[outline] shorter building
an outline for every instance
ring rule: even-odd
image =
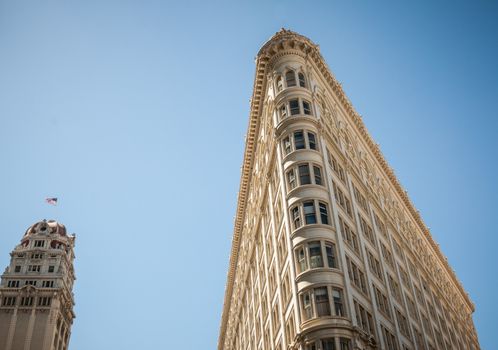
[[[75,236],[67,234],[65,226],[53,220],[43,220],[28,228],[20,243],[11,253],[11,261],[1,277],[0,292],[0,350],[67,350],[69,342],[71,326],[75,317],[73,310],[74,300],[72,290],[75,277],[73,265]]]

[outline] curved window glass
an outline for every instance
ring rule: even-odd
[[[284,156],[296,150],[307,149],[317,150],[316,135],[312,132],[304,130],[297,130],[282,139],[282,144]]]
[[[307,100],[295,98],[296,99],[291,99],[285,102],[278,107],[278,111],[280,120],[287,118],[289,116],[306,115],[313,116],[312,110],[311,103]]]
[[[334,243],[327,241],[314,240],[316,241],[310,241],[296,247],[295,252],[297,264],[297,272],[301,273],[310,269],[321,268],[338,268],[336,254],[336,248]]]
[[[328,213],[327,204],[316,200],[310,200],[308,201],[304,201],[294,206],[291,210],[291,217],[293,221],[294,225],[293,229],[298,229],[304,222],[304,225],[318,224],[329,225],[329,218]]]
[[[291,87],[296,86],[296,79],[295,72],[291,70],[288,70],[285,75],[287,87]]]
[[[306,321],[315,318],[331,316],[336,316],[345,317],[345,311],[343,303],[343,294],[342,289],[330,286],[319,286],[321,287],[310,288],[304,291],[300,294],[301,306],[301,310],[303,321]]]

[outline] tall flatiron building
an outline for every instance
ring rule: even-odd
[[[72,322],[75,317],[73,310],[74,298],[72,291],[75,276],[73,267],[75,236],[67,234],[65,226],[53,220],[44,220],[33,225],[26,231],[20,242],[11,253],[11,261],[1,277],[0,292],[0,350],[68,350]]]
[[[419,350],[480,349],[472,318],[474,305],[391,169],[340,85],[327,66],[316,45],[307,38],[283,29],[262,46],[256,58],[256,72],[245,149],[218,346],[218,350],[351,350],[356,349]]]

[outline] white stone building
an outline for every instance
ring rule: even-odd
[[[421,349],[480,349],[472,318],[474,306],[416,210],[337,81],[329,70],[316,45],[306,38],[291,31],[282,30],[265,43],[257,55],[256,70],[227,282],[218,346],[218,350],[319,350],[386,349],[390,350]]]

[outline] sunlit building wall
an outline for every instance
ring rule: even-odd
[[[328,68],[316,45],[306,38],[291,31],[282,30],[273,36],[259,51],[256,61],[256,70],[232,246],[218,346],[218,350],[272,350],[433,349],[480,349],[472,318],[474,306],[376,144],[337,81]]]

